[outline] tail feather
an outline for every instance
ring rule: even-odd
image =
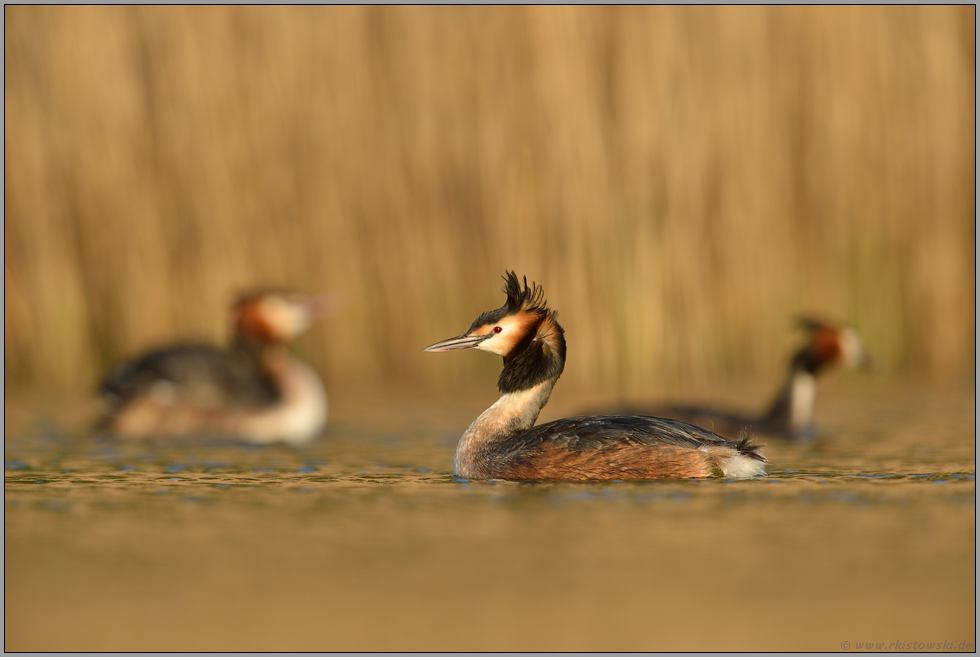
[[[723,445],[713,445],[709,447],[702,448],[709,456],[715,468],[720,471],[722,476],[736,479],[766,477],[765,466],[769,463],[760,450],[764,445],[752,443],[749,437],[744,434],[738,441],[728,441]]]
[[[765,464],[769,463],[760,450],[766,445],[751,442],[751,438],[743,432],[743,437],[736,441],[735,451],[744,456],[761,462]]]
[[[113,423],[117,414],[133,394],[137,385],[137,372],[132,363],[126,362],[118,365],[101,381],[98,392],[103,404],[103,411],[100,417],[93,423],[91,430],[98,434],[110,432]]]

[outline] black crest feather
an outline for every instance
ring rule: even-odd
[[[543,288],[535,283],[528,284],[526,276],[523,277],[523,287],[515,272],[510,271],[503,277],[506,283],[503,290],[507,296],[506,308],[511,312],[516,312],[522,310],[530,312],[545,313],[547,309],[547,304],[544,294]]]
[[[523,277],[523,286],[515,272],[509,270],[503,278],[506,284],[503,290],[507,297],[505,304],[500,308],[482,313],[473,323],[468,332],[472,332],[480,326],[496,322],[502,318],[522,311],[535,313],[556,315],[553,311],[549,311],[546,304],[543,288],[535,283],[528,284],[526,277]]]

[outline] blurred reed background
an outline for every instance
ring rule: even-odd
[[[333,386],[491,386],[498,359],[423,355],[424,346],[464,331],[478,313],[503,303],[500,275],[509,268],[542,283],[566,330],[571,352],[563,389],[628,393],[781,372],[794,336],[791,315],[811,311],[851,321],[891,370],[921,377],[972,379],[975,367],[975,7],[113,7],[5,6],[5,390],[91,390],[105,368],[125,355],[178,337],[224,339],[228,302],[253,284],[340,292],[345,311],[317,328],[297,346]]]

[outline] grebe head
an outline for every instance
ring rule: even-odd
[[[803,317],[798,319],[800,326],[809,333],[809,340],[806,346],[799,352],[798,357],[807,365],[807,369],[815,373],[825,365],[840,365],[851,368],[871,369],[873,365],[872,357],[864,348],[858,334],[853,328],[818,319]]]
[[[296,292],[278,291],[264,291],[249,293],[241,296],[233,306],[233,319],[238,337],[265,344],[274,344],[290,342],[306,332],[314,321],[333,312],[334,304],[330,294],[309,295]]]
[[[506,284],[503,290],[508,299],[501,308],[485,312],[476,319],[465,334],[430,345],[423,351],[442,352],[474,347],[503,357],[505,366],[498,385],[503,393],[528,388],[544,380],[558,377],[563,371],[566,347],[562,328],[557,322],[557,312],[548,309],[542,288],[534,283],[529,285],[525,276],[522,285],[515,272],[508,272],[504,277]]]

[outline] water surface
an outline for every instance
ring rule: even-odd
[[[307,448],[258,447],[220,441],[115,442],[68,434],[43,424],[5,436],[5,648],[9,650],[836,650],[864,650],[856,644],[975,641],[975,392],[891,386],[862,396],[822,398],[820,440],[799,446],[771,442],[765,451],[773,464],[768,479],[577,484],[464,481],[450,475],[453,448],[473,408],[397,407],[383,414],[338,416],[322,440]]]

